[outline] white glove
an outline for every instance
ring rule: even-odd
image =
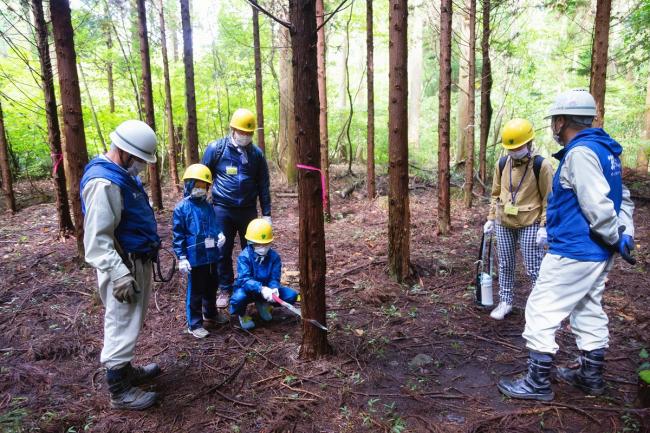
[[[537,232],[536,237],[536,243],[538,247],[542,248],[548,245],[547,240],[547,232],[545,227],[540,227]]]
[[[188,260],[184,257],[181,257],[178,265],[179,271],[180,271],[186,274],[190,273],[192,269],[190,264]]]
[[[221,249],[225,243],[226,242],[226,238],[222,231],[220,232],[217,237],[217,248]]]
[[[493,232],[494,228],[494,222],[493,220],[489,220],[484,224],[483,231],[485,234],[489,234]]]
[[[271,226],[272,224],[272,220],[271,216],[262,216],[262,219],[266,220]]]
[[[279,293],[278,289],[272,289],[268,287],[264,286],[263,286],[261,290],[261,293],[264,299],[268,302],[272,302],[274,301],[272,295],[275,295],[279,297]]]

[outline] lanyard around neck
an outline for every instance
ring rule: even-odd
[[[513,190],[512,177],[512,173],[513,161],[511,157],[510,160],[510,190],[513,206],[516,202],[516,197],[522,185],[527,173],[530,160],[526,164],[526,165],[524,173],[519,183],[519,184],[515,190]]]

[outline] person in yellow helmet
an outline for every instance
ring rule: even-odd
[[[553,168],[549,161],[534,153],[533,149],[534,129],[532,123],[525,119],[513,119],[505,124],[502,133],[502,145],[508,154],[499,160],[494,173],[489,214],[484,227],[484,233],[489,234],[496,230],[499,268],[499,292],[500,302],[490,315],[494,320],[501,320],[511,312],[514,299],[515,263],[517,244],[519,244],[528,276],[533,284],[537,278],[542,260],[545,254],[546,234],[546,213],[547,197],[552,188]]]
[[[238,315],[241,328],[249,330],[256,326],[250,315],[246,314],[247,305],[251,302],[255,302],[258,313],[261,319],[265,321],[272,320],[270,304],[274,302],[273,295],[277,296],[282,300],[291,304],[296,302],[298,294],[295,290],[281,285],[281,272],[282,264],[280,255],[270,247],[274,239],[272,225],[262,217],[249,222],[245,236],[249,244],[243,249],[238,258],[238,275],[234,292],[230,300],[230,315]]]
[[[232,252],[236,235],[239,234],[241,249],[246,246],[245,232],[248,224],[258,216],[257,205],[258,199],[262,216],[271,224],[271,204],[269,170],[263,151],[251,142],[256,128],[255,115],[249,110],[240,107],[233,115],[230,122],[230,135],[209,144],[201,162],[210,169],[214,181],[211,190],[214,210],[218,224],[223,230],[226,240],[219,262],[219,294],[217,301],[217,308],[226,308],[233,288],[234,277],[232,262]]]
[[[188,332],[196,338],[206,338],[209,334],[205,327],[219,321],[216,309],[216,292],[218,281],[217,265],[219,256],[219,250],[225,242],[225,237],[220,228],[211,205],[207,201],[209,187],[212,183],[212,176],[209,169],[200,163],[188,166],[183,176],[184,186],[184,198],[176,205],[173,215],[173,249],[179,260],[179,270],[187,275],[187,287],[186,310]]]

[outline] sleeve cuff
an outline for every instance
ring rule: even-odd
[[[113,282],[120,278],[130,274],[130,272],[128,268],[122,263],[116,268],[109,272],[110,280]]]

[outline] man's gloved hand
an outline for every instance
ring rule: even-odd
[[[222,231],[220,232],[217,237],[217,248],[221,249],[224,245],[226,241],[226,238]]]
[[[536,235],[536,243],[538,247],[542,248],[548,245],[547,240],[547,232],[545,227],[540,227],[537,232]]]
[[[625,226],[619,226],[619,238],[617,246],[618,251],[623,259],[629,263],[633,265],[637,262],[631,255],[631,251],[634,250],[635,246],[632,236],[625,234]]]
[[[272,220],[271,216],[262,216],[263,219],[267,221],[271,226],[272,224]]]
[[[489,234],[493,232],[494,228],[494,222],[493,220],[489,220],[484,224],[483,231],[485,234]]]
[[[273,302],[273,298],[272,295],[274,295],[279,296],[279,292],[278,289],[272,289],[268,287],[264,286],[263,286],[261,290],[261,293],[264,299],[268,302]]]
[[[125,303],[130,304],[136,302],[136,296],[140,291],[137,282],[130,273],[129,274],[119,278],[113,282],[113,295],[116,300],[121,303]]]
[[[188,274],[190,273],[192,269],[190,264],[188,260],[184,257],[181,257],[178,265],[179,271],[184,272],[182,273]]]

